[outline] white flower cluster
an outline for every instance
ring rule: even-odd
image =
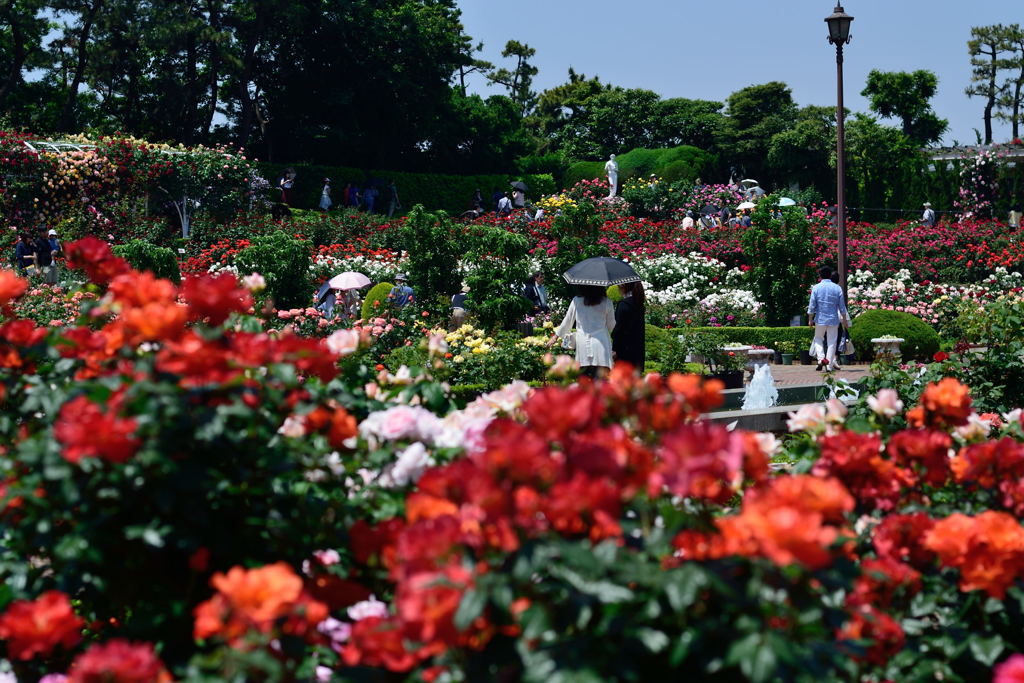
[[[321,274],[327,273],[334,274],[351,271],[364,274],[373,282],[379,282],[388,281],[398,274],[407,270],[408,262],[407,255],[403,253],[399,259],[391,259],[381,256],[375,256],[355,255],[344,258],[340,258],[329,255],[318,255],[314,257],[310,270],[314,273]]]
[[[687,289],[705,290],[712,286],[713,281],[716,288],[734,286],[742,281],[742,271],[736,268],[730,269],[722,262],[692,251],[689,255],[669,254],[635,260],[631,264],[644,281],[650,283],[654,289],[662,289],[675,284],[683,284]]]
[[[751,291],[739,289],[725,289],[709,295],[700,300],[700,305],[705,308],[711,310],[727,309],[733,311],[741,310],[755,313],[763,306],[754,296]]]

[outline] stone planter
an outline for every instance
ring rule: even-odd
[[[897,357],[901,356],[900,344],[906,340],[899,338],[875,338],[870,341],[873,345],[875,358],[888,357]]]
[[[775,356],[775,351],[772,349],[750,349],[747,353],[749,361],[746,368],[753,374],[759,366],[771,364]]]

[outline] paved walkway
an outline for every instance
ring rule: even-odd
[[[776,381],[776,387],[822,383],[823,378],[825,373],[815,371],[815,365],[801,365],[797,364],[789,366],[776,364],[771,364],[771,371]],[[870,374],[870,364],[856,364],[843,366],[842,370],[834,374],[836,377],[844,379],[851,383],[859,382]]]

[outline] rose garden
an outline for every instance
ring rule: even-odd
[[[545,215],[458,219],[417,206],[393,220],[349,210],[272,217],[259,168],[236,149],[164,147],[124,137],[77,139],[75,148],[35,149],[24,134],[0,133],[0,164],[13,171],[0,188],[0,210],[13,227],[54,225],[64,244],[58,284],[0,269],[0,576],[0,674],[27,681],[350,681],[639,681],[681,676],[716,680],[1011,681],[1024,670],[1024,245],[1020,228],[965,211],[926,229],[915,222],[849,222],[851,335],[867,373],[855,390],[826,378],[815,400],[793,408],[784,432],[754,433],[705,419],[723,404],[723,384],[705,375],[742,366],[730,342],[796,356],[807,349],[812,329],[788,323],[803,311],[816,267],[835,263],[836,237],[827,203],[778,207],[779,194],[758,199],[750,227],[682,228],[685,212],[742,201],[732,187],[662,179],[627,182],[614,202],[604,181],[583,179],[559,189],[549,177],[531,178],[531,198]],[[647,367],[617,366],[604,380],[581,378],[572,358],[545,345],[570,298],[561,273],[591,255],[628,260],[647,288]],[[344,270],[369,277],[357,315],[328,317],[313,304],[318,285]],[[519,285],[537,270],[547,276],[552,312],[533,316]],[[388,298],[397,274],[408,273],[414,303],[397,309]],[[902,355],[874,357],[871,338],[900,337]],[[450,296],[466,285],[468,319],[451,324]]]

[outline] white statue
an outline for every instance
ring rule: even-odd
[[[612,198],[616,196],[618,187],[618,166],[615,154],[611,154],[605,165],[605,170],[608,178],[609,186],[609,193],[608,198]]]

